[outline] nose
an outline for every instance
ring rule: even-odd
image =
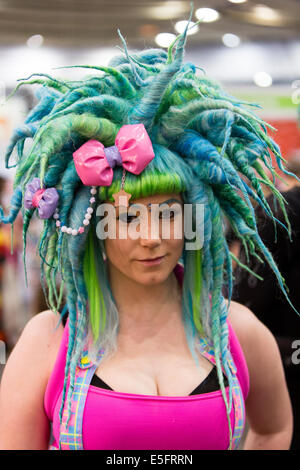
[[[154,226],[152,229],[153,233],[151,233],[151,216],[149,213],[147,223],[143,223],[143,227],[141,227],[141,235],[139,239],[140,243],[141,246],[146,247],[153,248],[160,245],[162,241],[161,238],[160,228],[159,224],[154,224]]]
[[[160,245],[161,243],[161,239],[159,238],[152,238],[146,237],[148,238],[140,238],[140,245],[144,247],[153,248]]]

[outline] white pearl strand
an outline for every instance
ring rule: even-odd
[[[59,220],[59,213],[57,208],[53,214],[53,218],[56,219],[56,226],[58,229],[61,228],[61,231],[71,235],[75,236],[84,232],[85,229],[84,226],[88,226],[94,210],[91,206],[95,203],[96,199],[95,197],[94,197],[97,192],[96,186],[92,186],[90,192],[92,196],[89,201],[91,205],[87,208],[85,216],[83,222],[83,226],[79,227],[78,229],[74,229],[70,227],[64,226],[66,225],[61,226],[61,222]]]

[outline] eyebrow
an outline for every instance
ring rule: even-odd
[[[181,200],[173,198],[172,198],[158,204],[159,206],[159,207],[165,204],[170,204],[168,203],[176,202],[180,204],[181,205],[183,205],[183,202]],[[142,205],[140,204],[132,204],[128,206],[130,207],[128,208],[134,207],[138,208]],[[152,206],[150,205],[154,203],[151,203],[147,204],[147,207]]]

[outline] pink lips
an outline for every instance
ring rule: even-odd
[[[163,257],[153,258],[155,259],[143,260],[138,260],[138,261],[147,266],[157,265],[161,263],[165,256],[161,256]]]

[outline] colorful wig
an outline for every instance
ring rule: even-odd
[[[232,388],[232,373],[229,362],[227,315],[232,291],[232,256],[227,245],[224,230],[224,216],[250,255],[257,256],[262,255],[272,268],[282,290],[288,299],[284,282],[269,252],[262,242],[258,234],[252,201],[262,206],[267,214],[275,221],[264,195],[262,185],[269,187],[283,209],[285,201],[264,172],[262,163],[276,176],[269,150],[273,153],[280,169],[285,172],[283,159],[279,149],[267,132],[269,125],[254,115],[253,108],[258,105],[242,102],[226,93],[220,85],[206,77],[195,65],[183,61],[186,30],[167,50],[152,49],[129,55],[125,43],[125,53],[113,58],[108,66],[73,66],[88,68],[94,74],[80,81],[60,80],[44,74],[35,74],[19,84],[42,84],[37,93],[38,103],[29,114],[24,124],[15,130],[5,156],[7,169],[13,151],[16,146],[17,168],[9,215],[0,214],[2,222],[13,224],[18,212],[22,212],[24,222],[23,235],[25,255],[27,231],[35,210],[24,208],[24,193],[27,183],[37,176],[48,187],[55,187],[59,194],[59,212],[62,225],[79,228],[89,204],[90,188],[83,185],[74,167],[73,152],[89,139],[98,139],[107,147],[113,145],[116,134],[123,124],[143,123],[152,141],[155,157],[139,176],[127,172],[124,190],[132,194],[132,199],[156,194],[181,193],[184,203],[204,205],[204,242],[201,250],[184,250],[181,258],[184,268],[183,297],[182,306],[188,344],[193,354],[196,337],[205,335],[213,343],[219,380],[228,416],[231,408]],[[103,257],[103,242],[96,237],[96,217],[95,210],[90,224],[84,233],[74,237],[57,229],[54,218],[45,219],[39,245],[42,284],[50,310],[69,315],[69,338],[61,414],[65,400],[69,403],[73,392],[75,368],[88,338],[92,338],[91,354],[103,346],[108,353],[115,349],[118,327],[118,312],[112,294]],[[116,167],[111,187],[98,187],[97,201],[112,201],[112,194],[120,189],[122,169]],[[229,401],[226,396],[222,372],[223,367],[228,377],[230,388]],[[70,376],[70,387],[66,395],[67,376]],[[228,302],[223,295],[225,286],[228,293]],[[31,145],[25,147],[26,140],[31,140]],[[65,293],[65,306],[61,304]]]

